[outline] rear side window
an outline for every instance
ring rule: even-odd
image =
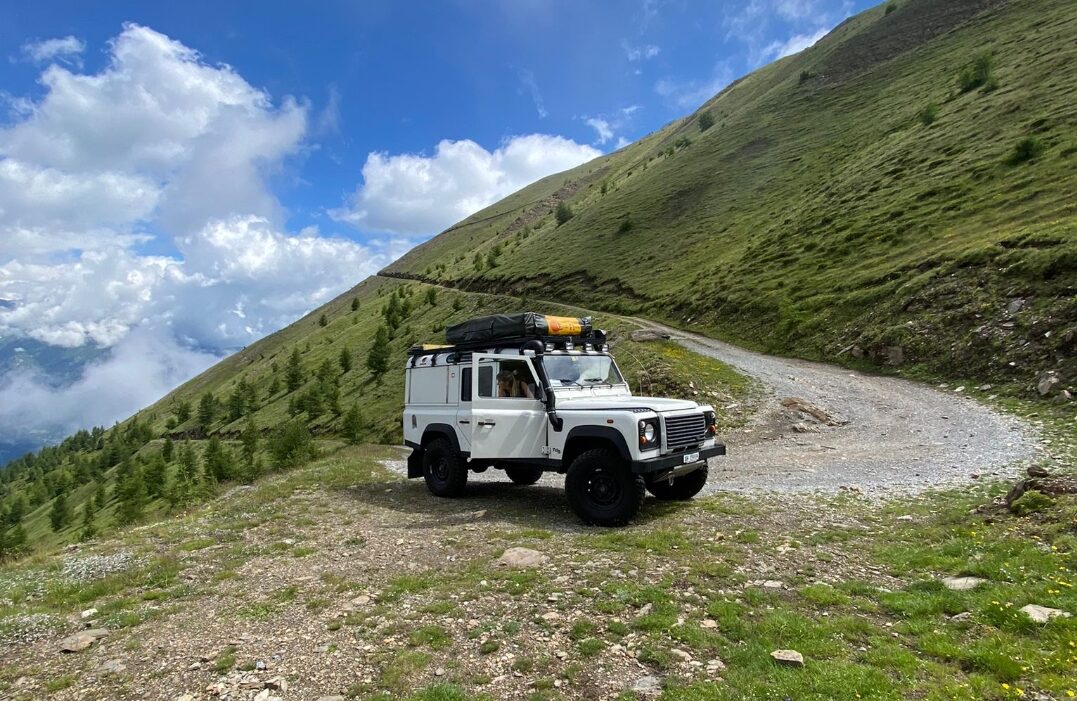
[[[483,364],[481,360],[478,370],[478,397],[493,397],[494,373],[494,368],[492,364]]]
[[[472,401],[472,368],[463,368],[461,374],[460,399],[461,402],[468,402]]]

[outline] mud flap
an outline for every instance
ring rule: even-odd
[[[414,447],[407,460],[407,476],[409,479],[418,478],[423,476],[423,448],[419,447]]]

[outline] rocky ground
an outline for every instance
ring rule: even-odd
[[[372,447],[345,450],[294,473],[238,489],[195,513],[1,573],[0,580],[0,697],[23,699],[255,699],[394,698],[418,692],[423,699],[504,698],[739,698],[756,674],[766,688],[805,689],[797,698],[822,698],[845,683],[853,668],[886,669],[891,656],[916,651],[918,635],[881,602],[918,580],[958,577],[961,569],[920,566],[914,574],[868,556],[864,543],[910,530],[927,520],[926,511],[900,513],[875,507],[852,495],[825,502],[802,496],[714,496],[688,504],[647,503],[641,522],[629,529],[586,529],[570,514],[560,489],[547,486],[517,487],[488,475],[471,483],[465,499],[434,499],[420,482],[402,479],[396,449]],[[903,674],[903,685],[963,682],[976,691],[976,673],[935,663]],[[971,600],[952,604],[968,613],[954,635],[979,635],[968,619],[982,615]],[[864,693],[893,684],[881,671],[855,682]],[[1061,618],[1048,624],[1068,635],[1074,630]],[[1066,615],[1049,596],[1035,602]],[[982,576],[969,590],[1000,576]]]

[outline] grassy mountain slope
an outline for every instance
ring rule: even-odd
[[[425,278],[466,289],[521,290],[548,298],[660,318],[775,351],[830,359],[860,356],[882,363],[909,365],[937,377],[966,377],[1030,387],[1042,371],[1055,369],[1070,383],[1077,369],[1077,212],[1072,194],[1077,188],[1077,73],[1068,68],[1077,60],[1077,5],[1067,1],[906,0],[881,5],[846,21],[812,48],[759,70],[735,83],[691,115],[620,151],[524,189],[413,250],[385,271],[389,274]],[[554,209],[563,200],[576,215],[559,226]],[[704,113],[715,123],[701,130]]]

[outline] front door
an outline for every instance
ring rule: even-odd
[[[531,362],[527,357],[508,357],[491,354],[476,354],[473,358],[473,385],[471,413],[471,457],[489,459],[540,459],[546,457],[548,419],[544,405],[536,398],[538,386]]]

